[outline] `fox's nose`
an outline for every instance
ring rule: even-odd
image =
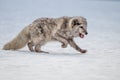
[[[85,32],[86,36],[88,33],[89,32]]]

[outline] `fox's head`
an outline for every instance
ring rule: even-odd
[[[85,37],[83,36],[88,34],[87,29],[87,22],[85,18],[83,17],[72,17],[69,21],[69,26],[71,34],[75,37],[79,37],[78,36],[82,38],[83,38]]]

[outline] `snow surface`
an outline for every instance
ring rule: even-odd
[[[99,0],[95,1],[95,0],[91,1],[83,0],[0,0],[0,48],[2,49],[3,45],[15,37],[24,27],[30,23],[35,19],[41,17],[50,17],[71,16],[78,16],[78,15],[86,17],[88,21],[88,29],[89,35],[84,38],[85,39],[75,38],[76,43],[82,48],[84,48],[88,50],[87,54],[82,54],[78,52],[69,46],[66,49],[60,48],[61,44],[57,42],[48,43],[48,44],[43,47],[43,50],[50,52],[50,54],[40,53],[42,54],[30,52],[27,47],[17,51],[10,51],[0,50],[0,80],[120,80],[120,1],[116,0],[108,0],[104,1],[104,0],[99,1]]]

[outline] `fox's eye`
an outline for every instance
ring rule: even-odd
[[[76,25],[80,25],[80,23],[76,23]]]
[[[83,26],[79,27],[82,28],[83,28]]]

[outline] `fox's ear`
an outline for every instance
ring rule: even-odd
[[[77,26],[75,25],[80,25],[79,21],[77,20],[79,19],[73,19],[72,22],[72,27]]]
[[[72,31],[72,27],[73,29],[76,25],[80,25],[78,18],[74,18],[74,17],[70,19],[69,22],[69,27]]]

